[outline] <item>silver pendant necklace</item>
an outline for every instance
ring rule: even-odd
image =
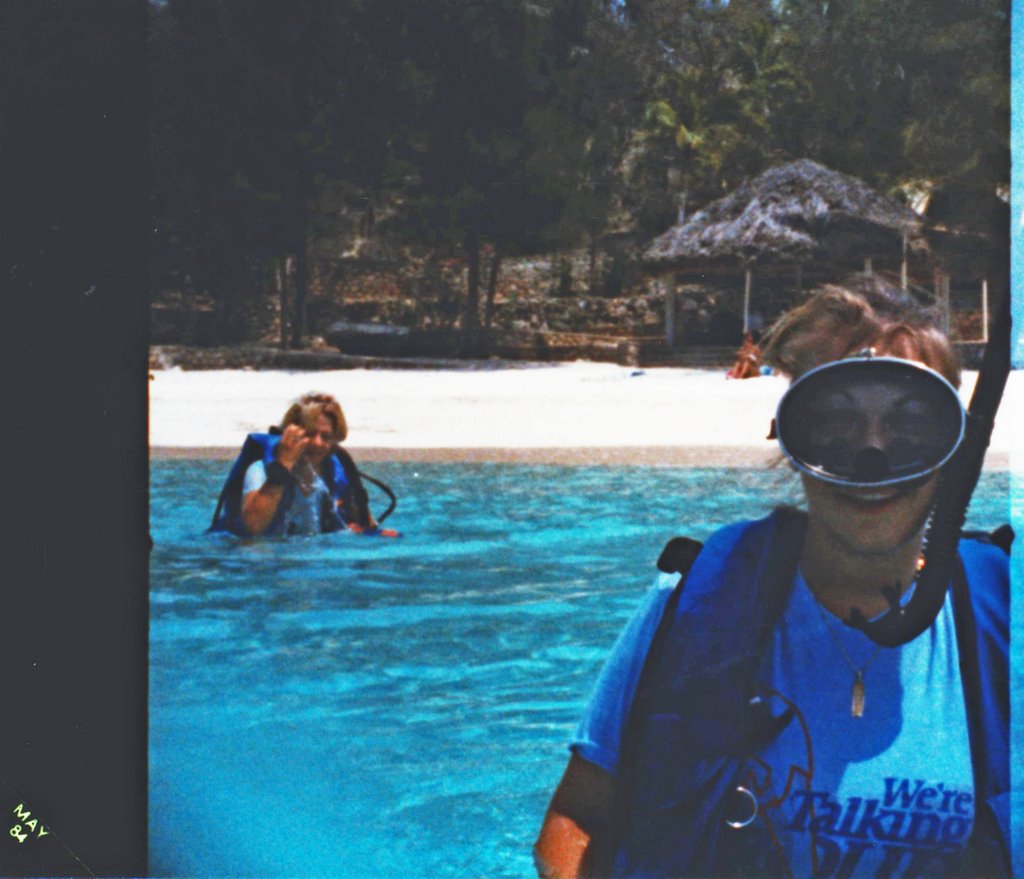
[[[812,592],[813,597],[824,627],[831,639],[854,674],[851,701],[851,717],[861,718],[864,714],[866,697],[865,688],[865,674],[867,670],[877,657],[881,648],[881,644],[876,644],[874,650],[863,665],[858,667],[833,629],[833,625],[830,621],[828,613]]]

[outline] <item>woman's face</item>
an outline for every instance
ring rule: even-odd
[[[305,456],[314,467],[319,467],[331,452],[334,444],[334,426],[328,417],[322,413],[311,423],[306,425],[306,435],[308,442],[305,448]]]

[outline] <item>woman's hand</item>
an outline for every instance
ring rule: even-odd
[[[279,442],[276,449],[276,455],[279,462],[290,470],[301,460],[310,441],[305,430],[300,425],[290,424],[284,428]]]

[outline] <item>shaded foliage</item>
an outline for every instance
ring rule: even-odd
[[[902,184],[935,189],[934,209],[946,224],[999,232],[992,195],[1008,182],[1008,1],[830,0],[487,0],[469,5],[458,0],[300,0],[286,5],[262,0],[169,0],[149,6],[155,227],[153,286],[182,286],[186,277],[221,303],[224,335],[230,337],[235,307],[260,289],[269,265],[294,264],[293,342],[304,336],[308,252],[318,242],[341,241],[354,211],[362,214],[359,235],[372,240],[386,212],[389,239],[462,256],[469,268],[460,314],[465,353],[482,353],[502,257],[523,252],[592,249],[591,267],[610,232],[650,236],[775,164],[808,157],[894,193]]]

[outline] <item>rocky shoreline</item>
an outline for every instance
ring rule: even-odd
[[[529,368],[545,364],[580,360],[641,368],[656,366],[685,366],[714,369],[726,369],[734,363],[735,351],[732,347],[695,348],[674,356],[661,341],[563,333],[550,335],[540,344],[517,346],[496,346],[497,354],[487,358],[457,358],[433,356],[384,356],[360,353],[344,353],[321,343],[307,349],[285,350],[268,345],[246,344],[222,346],[154,345],[149,350],[149,369],[214,370],[306,370],[381,369],[422,370],[427,369],[484,370],[499,368]]]
[[[149,370],[175,369],[186,370],[268,370],[311,371],[357,369],[451,369],[474,370],[493,368],[497,364],[508,367],[530,367],[529,362],[432,358],[379,357],[347,354],[332,350],[284,350],[267,346],[249,345],[202,347],[175,345],[150,346],[149,355]]]

